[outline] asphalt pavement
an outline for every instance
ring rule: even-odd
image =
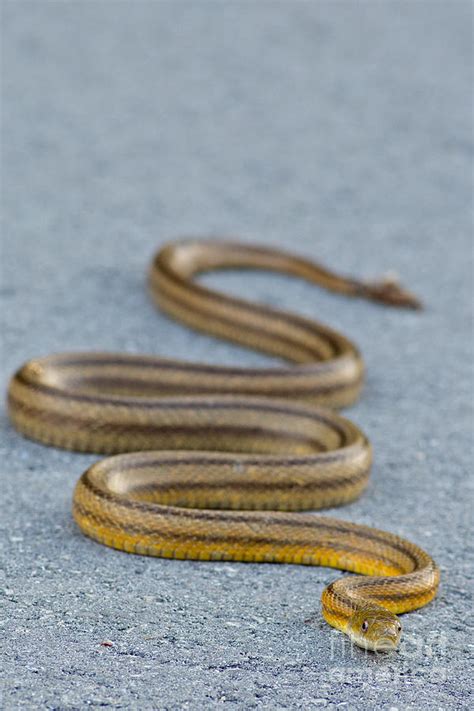
[[[350,274],[372,278],[391,269],[425,301],[424,312],[403,312],[329,294],[293,279],[267,274],[212,274],[203,282],[321,320],[343,331],[359,345],[367,364],[367,383],[359,403],[344,413],[360,425],[373,441],[375,457],[371,483],[359,501],[329,514],[399,533],[427,549],[441,566],[442,582],[438,598],[427,607],[404,618],[404,638],[398,654],[373,656],[357,649],[323,621],[318,610],[321,592],[338,571],[310,567],[169,561],[128,555],[94,543],[79,532],[71,517],[71,495],[78,476],[97,458],[48,448],[24,439],[11,428],[4,408],[1,415],[1,578],[0,589],[2,709],[206,709],[471,709],[473,637],[469,617],[473,572],[470,550],[473,423],[472,238],[472,5],[467,2],[198,2],[30,2],[2,2],[2,183],[1,386],[4,393],[11,373],[26,359],[64,350],[108,350],[159,354],[213,363],[257,365],[271,362],[265,357],[194,332],[156,312],[145,290],[145,273],[152,254],[164,241],[186,235],[224,235],[292,250]]]

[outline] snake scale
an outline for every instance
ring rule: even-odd
[[[150,292],[162,310],[192,327],[290,361],[287,365],[265,368],[220,367],[146,356],[103,353],[66,353],[31,360],[18,370],[9,384],[9,417],[22,434],[46,444],[78,451],[115,455],[93,464],[79,479],[73,497],[73,516],[83,532],[99,542],[132,553],[181,559],[295,563],[328,566],[359,574],[339,578],[322,592],[322,614],[328,623],[345,632],[358,645],[371,650],[389,650],[398,647],[401,629],[397,615],[423,606],[435,596],[440,574],[433,559],[415,544],[390,533],[336,519],[291,511],[335,506],[358,498],[367,483],[371,461],[371,444],[359,428],[333,410],[354,403],[363,385],[363,362],[357,349],[346,337],[313,320],[222,294],[197,283],[194,276],[205,271],[227,268],[266,269],[296,276],[336,292],[363,297],[401,307],[419,307],[417,300],[392,280],[368,283],[337,275],[317,264],[280,251],[226,241],[189,239],[166,244],[153,260],[149,276]]]

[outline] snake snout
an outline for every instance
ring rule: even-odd
[[[395,617],[394,619],[384,620],[379,620],[374,626],[373,644],[372,649],[376,652],[385,652],[392,651],[398,648],[401,635],[401,625]]]

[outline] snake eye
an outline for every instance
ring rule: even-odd
[[[399,632],[401,632],[402,628],[401,624],[399,623],[397,626],[398,633]]]
[[[368,630],[369,624],[367,620],[364,620],[361,627],[362,631],[365,632]]]

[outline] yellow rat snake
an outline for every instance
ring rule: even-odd
[[[9,414],[16,428],[26,436],[50,445],[74,450],[117,455],[94,464],[81,477],[74,492],[73,516],[83,532],[97,541],[131,553],[181,559],[292,563],[328,566],[360,574],[335,580],[322,593],[322,613],[327,622],[348,634],[355,643],[370,650],[387,650],[397,648],[402,628],[396,615],[425,605],[436,595],[440,571],[429,555],[413,543],[384,531],[327,517],[287,512],[339,505],[357,498],[367,484],[371,460],[371,444],[358,427],[332,410],[352,404],[359,394],[363,381],[363,362],[357,349],[346,337],[313,320],[225,295],[198,284],[193,277],[205,271],[226,268],[258,268],[297,276],[333,291],[405,307],[418,308],[417,300],[392,280],[370,283],[342,277],[316,264],[276,250],[225,241],[189,239],[168,244],[154,257],[149,276],[150,291],[162,310],[192,327],[288,360],[290,365],[268,368],[219,367],[146,356],[105,353],[67,353],[30,360],[12,377],[9,389]]]

